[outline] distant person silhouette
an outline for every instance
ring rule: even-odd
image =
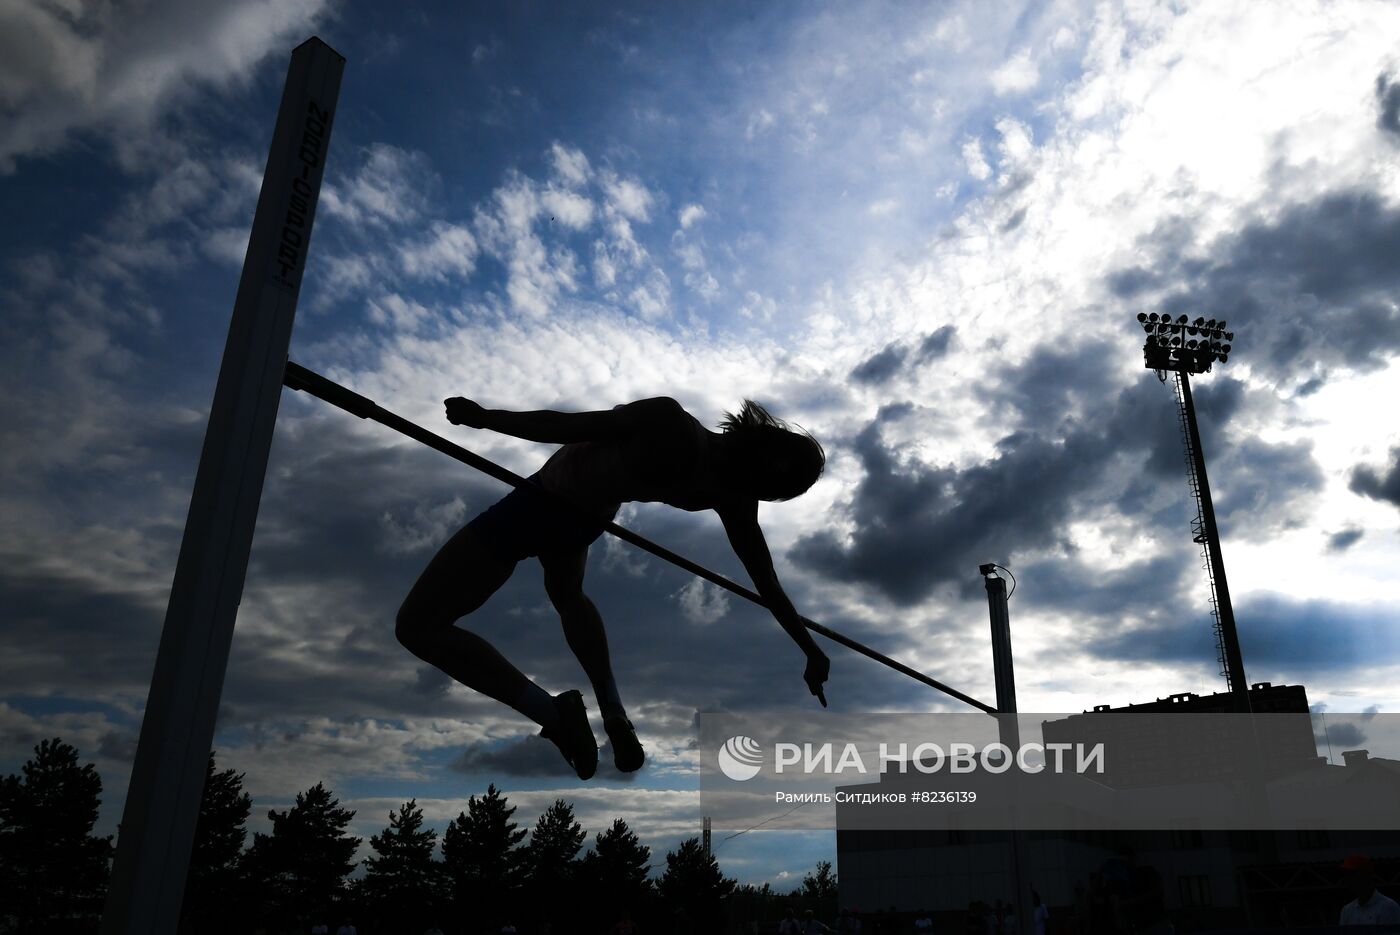
[[[1038,891],[1032,889],[1032,913],[1034,928],[1034,935],[1046,935],[1049,916],[1049,909],[1042,901]]]
[[[805,909],[803,918],[799,924],[801,935],[832,935],[836,930],[817,919],[812,909]]]
[[[629,910],[623,909],[620,914],[620,918],[614,924],[611,929],[611,935],[637,935],[638,931],[638,927],[632,919]]]
[[[779,583],[757,518],[759,500],[784,501],[804,493],[821,475],[826,457],[815,439],[788,426],[748,399],[737,415],[726,413],[719,433],[708,430],[673,399],[660,396],[616,406],[612,410],[569,413],[546,410],[523,412],[487,409],[466,398],[445,399],[446,419],[457,425],[488,429],[528,440],[562,445],[529,480],[582,506],[594,518],[587,522],[563,512],[527,490],[514,490],[453,535],[430,562],[397,612],[396,636],[407,649],[461,683],[506,704],[537,723],[582,780],[594,775],[598,750],[580,691],[550,695],[507,660],[481,636],[454,626],[456,620],[476,610],[507,581],[519,560],[537,556],[543,569],[545,590],[560,616],[567,642],[592,684],[619,771],[632,772],[643,766],[644,752],[621,701],[612,670],[603,620],[582,588],[588,548],[626,501],[660,502],[689,512],[715,510],[757,590],[786,632],[806,654],[805,682],[823,705],[830,661],[812,639]]]
[[[1339,867],[1343,872],[1343,883],[1355,897],[1340,910],[1339,925],[1364,925],[1368,926],[1389,925],[1400,925],[1400,904],[1376,890],[1376,875],[1370,858],[1361,854],[1355,854],[1348,857]]]

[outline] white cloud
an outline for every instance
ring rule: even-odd
[[[566,184],[573,187],[580,187],[588,183],[591,177],[591,168],[588,160],[581,150],[570,148],[556,142],[551,146],[550,157],[554,174]]]
[[[440,221],[433,221],[428,236],[421,240],[405,243],[398,247],[400,265],[409,277],[444,280],[450,277],[469,277],[475,269],[475,263],[480,251],[475,238],[467,226]]]
[[[996,94],[1001,95],[1026,92],[1032,89],[1038,84],[1040,79],[1038,67],[1029,49],[1025,49],[1010,58],[999,68],[992,73],[989,80]]]
[[[678,218],[679,223],[682,230],[687,230],[693,225],[704,219],[707,215],[706,209],[702,205],[696,204],[688,204],[683,207],[679,213]]]
[[[1003,164],[1014,167],[1025,162],[1032,153],[1033,145],[1031,131],[1028,125],[1011,117],[1002,117],[997,120],[995,126],[1001,136],[999,148]]]
[[[209,0],[162,0],[134,5],[87,4],[66,10],[40,3],[8,2],[0,5],[0,105],[6,117],[0,124],[0,173],[12,172],[17,158],[62,150],[76,131],[95,130],[126,146],[133,145],[131,135],[148,136],[164,111],[209,93],[209,84],[219,88],[245,79],[271,53],[287,54],[325,14],[324,0],[245,0],[236,4]]]
[[[404,517],[388,510],[380,515],[380,526],[383,536],[379,544],[381,549],[391,554],[407,554],[420,553],[437,548],[462,525],[466,518],[466,505],[460,497],[441,503],[415,505],[410,515]]]
[[[659,270],[653,270],[650,276],[633,288],[629,295],[630,305],[646,320],[657,320],[669,314],[670,288],[668,278]]]
[[[963,142],[961,151],[968,173],[978,180],[985,180],[990,176],[992,171],[983,154],[980,140],[976,138],[969,138]]]
[[[773,126],[777,118],[765,108],[760,108],[750,117],[744,134],[748,140],[752,140]]]
[[[365,159],[353,176],[323,185],[320,204],[328,214],[350,224],[406,225],[417,220],[427,206],[429,191],[439,183],[423,153],[405,150],[385,143],[375,143],[368,148]]]
[[[609,209],[632,221],[647,222],[654,199],[651,193],[641,183],[634,179],[621,178],[609,173],[604,176],[603,184]]]
[[[684,226],[672,235],[673,252],[680,261],[684,271],[683,280],[687,287],[708,301],[716,298],[720,291],[720,284],[709,270],[703,247],[701,242],[688,239]]]
[[[527,177],[516,175],[493,193],[491,203],[478,209],[473,222],[482,246],[506,263],[508,274],[506,294],[512,308],[531,316],[546,316],[552,311],[561,294],[577,290],[579,270],[576,256],[568,248],[548,246],[534,229],[544,206],[537,185]]]
[[[589,199],[576,193],[547,187],[540,196],[544,210],[550,213],[552,219],[573,230],[582,230],[592,223],[594,216],[594,205]]]
[[[728,611],[729,601],[728,593],[701,578],[695,577],[672,595],[679,604],[686,619],[695,624],[708,625],[716,622],[723,618]]]
[[[422,304],[395,293],[389,293],[370,300],[367,305],[367,314],[371,322],[392,328],[396,333],[411,333],[436,316],[433,311]]]
[[[250,234],[250,227],[222,227],[210,232],[204,238],[203,249],[207,255],[220,262],[241,268],[245,258]]]
[[[600,290],[611,289],[617,280],[618,270],[605,241],[599,240],[594,242],[594,250],[593,267],[595,283]]]

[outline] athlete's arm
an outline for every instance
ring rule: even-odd
[[[609,410],[570,413],[551,410],[517,411],[487,409],[468,399],[454,397],[444,401],[448,421],[460,425],[488,429],[521,438],[542,443],[563,444],[623,437],[662,425],[685,412],[679,403],[670,397],[655,397],[621,405]]]
[[[826,706],[823,687],[829,672],[829,660],[815,642],[777,579],[770,553],[757,518],[758,500],[746,500],[731,503],[716,508],[734,551],[746,568],[757,591],[781,626],[805,653],[808,661],[804,676],[810,690]]]

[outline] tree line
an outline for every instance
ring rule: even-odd
[[[441,833],[424,827],[422,810],[412,798],[390,812],[388,826],[370,838],[362,874],[353,876],[362,839],[347,833],[354,816],[321,781],[298,795],[285,811],[268,810],[271,833],[254,832],[249,844],[246,823],[254,808],[240,772],[219,768],[211,751],[188,873],[180,923],[181,933],[304,933],[323,923],[331,932],[351,920],[361,933],[420,933],[434,927],[452,935],[498,934],[511,925],[519,932],[605,932],[626,916],[642,934],[718,930],[732,926],[735,906],[744,906],[746,919],[772,913],[779,896],[768,887],[738,886],[694,837],[664,855],[664,871],[653,877],[651,852],[621,818],[594,835],[591,850],[571,804],[557,798],[528,830],[514,819],[516,808],[494,784],[473,797]],[[78,749],[55,738],[39,743],[19,774],[0,778],[0,932],[96,932],[114,852],[113,836],[94,836],[103,784],[93,764],[80,765]],[[789,897],[834,904],[836,879],[825,861]]]

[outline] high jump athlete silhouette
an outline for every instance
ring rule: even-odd
[[[506,704],[540,725],[582,780],[596,771],[598,749],[579,690],[552,695],[528,678],[480,636],[453,624],[477,609],[508,580],[519,560],[539,558],[548,596],[560,616],[567,641],[592,684],[619,771],[630,772],[641,768],[645,754],[622,704],[611,667],[603,620],[582,588],[588,548],[626,501],[661,502],[685,511],[716,510],[733,547],[777,621],[807,656],[804,678],[809,690],[825,705],[824,688],[830,660],[815,643],[779,584],[757,517],[758,500],[783,501],[804,493],[819,477],[826,461],[821,446],[809,435],[795,431],[749,399],[737,415],[726,413],[718,434],[707,429],[671,397],[657,397],[620,405],[611,410],[569,413],[546,410],[523,412],[487,409],[466,398],[445,399],[446,418],[453,424],[493,430],[528,440],[562,445],[530,479],[597,514],[592,523],[563,514],[526,490],[513,491],[459,530],[436,554],[405,599],[397,615],[396,636],[407,649],[461,683]]]

